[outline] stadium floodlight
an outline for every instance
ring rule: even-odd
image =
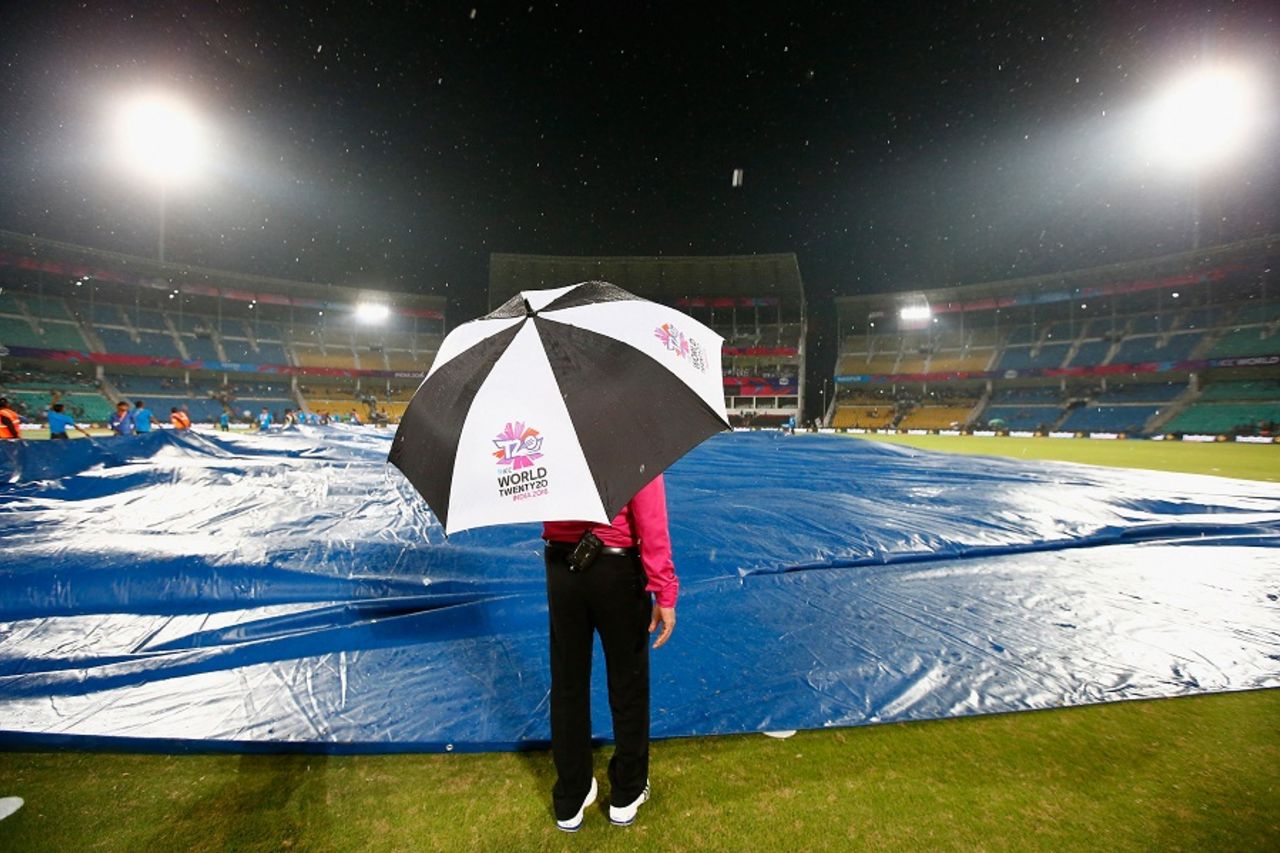
[[[208,153],[208,132],[194,110],[180,99],[160,93],[148,93],[134,96],[120,103],[115,113],[112,131],[116,159],[129,171],[145,182],[155,185],[159,190],[158,257],[162,263],[165,259],[166,196],[170,187],[189,182],[202,170]]]
[[[1194,170],[1211,166],[1236,152],[1246,141],[1259,116],[1258,95],[1254,82],[1243,71],[1219,66],[1205,66],[1177,80],[1151,104],[1145,117],[1142,142],[1145,156],[1179,170]]]
[[[207,132],[194,110],[181,100],[168,95],[151,93],[132,97],[121,104],[115,117],[114,134],[117,155],[122,164],[144,179],[159,184],[162,188],[189,181],[199,172],[207,156]]]
[[[905,321],[928,321],[932,316],[931,310],[927,304],[924,305],[908,305],[900,309],[899,318]]]
[[[390,316],[390,309],[386,304],[367,302],[356,304],[355,315],[360,322],[373,324],[385,322]]]

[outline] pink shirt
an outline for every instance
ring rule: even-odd
[[[646,589],[654,593],[657,603],[663,607],[675,607],[679,584],[674,570],[665,496],[664,476],[659,475],[636,494],[608,526],[579,521],[544,522],[543,539],[572,544],[577,542],[586,530],[591,529],[607,547],[631,547],[639,544],[641,560],[647,579]]]

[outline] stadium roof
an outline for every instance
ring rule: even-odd
[[[494,308],[522,290],[558,287],[589,280],[605,280],[645,298],[669,302],[684,298],[707,297],[776,297],[798,309],[803,305],[803,288],[795,253],[725,256],[677,256],[599,257],[530,255],[494,253],[490,257],[489,305]]]
[[[285,296],[304,301],[337,304],[352,304],[375,297],[409,313],[425,311],[444,312],[446,297],[273,278],[194,266],[91,248],[63,242],[0,230],[0,256],[36,261],[36,266],[13,263],[4,264],[42,270],[44,265],[71,265],[84,269],[83,274],[100,280],[147,286],[158,286],[208,296],[210,289],[236,295]],[[279,301],[262,297],[263,302]]]
[[[1062,290],[1064,286],[1075,288],[1095,287],[1161,277],[1196,274],[1236,264],[1246,265],[1280,256],[1280,235],[1273,234],[1253,239],[1174,254],[1049,274],[965,285],[839,297],[835,300],[840,310],[867,310],[900,306],[904,300],[922,296],[932,305],[945,305],[949,303],[973,303],[1007,296]]]

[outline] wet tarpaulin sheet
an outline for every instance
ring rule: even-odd
[[[546,614],[537,526],[482,529],[446,538],[430,513],[397,472],[385,466],[388,434],[338,427],[297,429],[266,436],[158,433],[133,439],[3,444],[0,468],[0,743],[357,751],[506,749],[548,740]],[[654,736],[666,737],[901,721],[1280,685],[1280,490],[1275,485],[1206,477],[937,454],[839,437],[761,433],[716,436],[673,467],[667,478],[674,544],[683,584],[679,627],[671,644],[654,654]],[[597,736],[610,734],[603,678],[597,676],[593,701]]]

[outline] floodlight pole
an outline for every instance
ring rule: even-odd
[[[1192,178],[1191,194],[1192,240],[1192,251],[1200,249],[1201,235],[1201,222],[1200,175],[1196,174]]]
[[[159,194],[159,222],[158,245],[158,258],[161,263],[165,263],[165,239],[166,217],[166,185],[163,179],[160,183]]]

